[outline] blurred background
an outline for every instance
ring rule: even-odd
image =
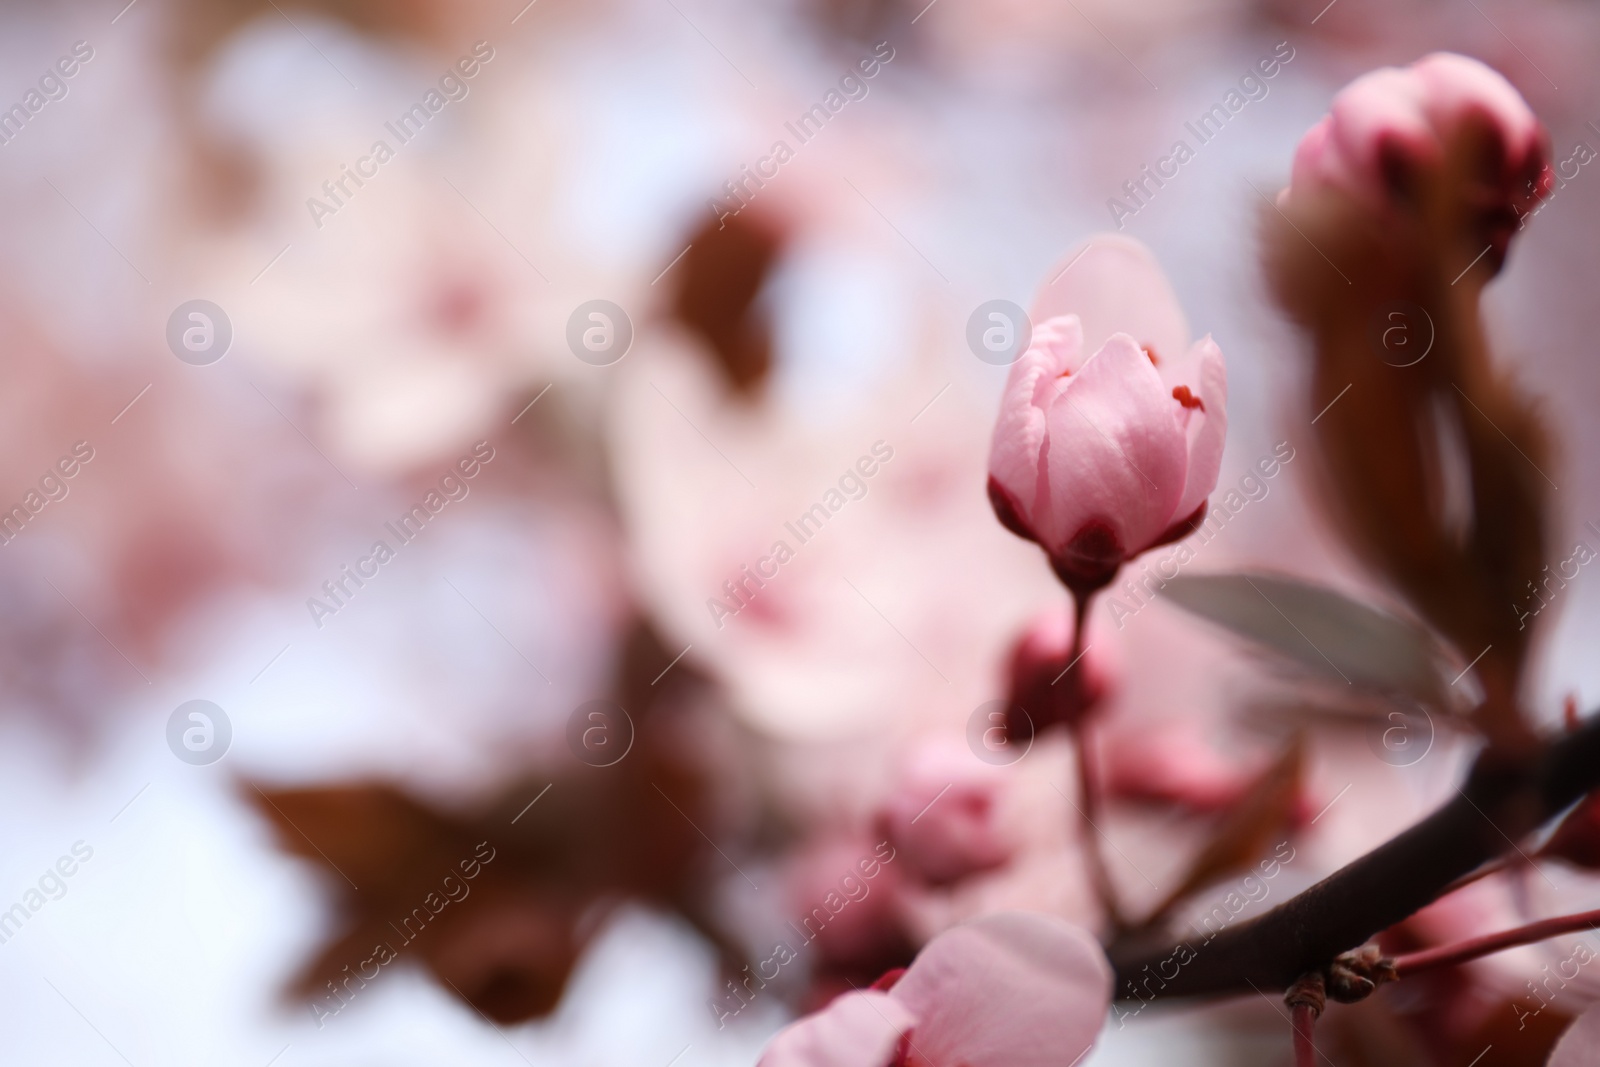
[[[1356,73],[1449,48],[1503,71],[1550,127],[1556,162],[1600,141],[1600,9],[1576,2],[1488,0],[933,0],[132,0],[9,3],[0,9],[0,840],[0,1049],[8,1063],[744,1065],[793,1013],[873,977],[959,918],[1010,905],[1084,917],[1090,905],[1065,803],[1073,776],[1064,741],[1045,741],[1009,767],[973,758],[968,723],[1004,691],[1007,650],[1036,612],[1066,610],[1041,556],[995,523],[983,493],[988,438],[1004,372],[968,346],[968,320],[988,300],[1027,304],[1072,245],[1119,225],[1162,258],[1196,334],[1213,333],[1229,361],[1231,431],[1220,487],[1231,487],[1307,424],[1296,340],[1264,299],[1255,219],[1285,182],[1295,141]],[[1199,824],[1266,764],[1283,729],[1248,710],[1272,696],[1259,665],[1159,603],[1117,623],[1097,614],[1118,716],[1105,738],[1118,882],[1149,901]],[[1600,178],[1574,167],[1491,291],[1492,334],[1562,441],[1560,536],[1600,547],[1596,420]],[[1373,757],[1362,727],[1322,723],[1304,785],[1309,813],[1266,907],[1389,836],[1450,791],[1463,754],[1447,735],[1405,767]],[[1288,462],[1201,556],[1198,569],[1266,565],[1372,593],[1311,508],[1307,465]],[[1280,1018],[1259,1004],[1155,1011],[1108,1033],[1087,1063],[1287,1063]],[[1581,576],[1543,620],[1539,707],[1600,696],[1594,580]],[[811,942],[794,928],[870,857],[890,854]],[[1502,1004],[1541,960],[1531,948],[1482,966]],[[1197,150],[1154,194],[1126,191],[1182,138]],[[1237,91],[1246,102],[1203,144],[1185,126]],[[743,979],[784,938],[798,957],[757,988]],[[798,537],[789,525],[821,501],[832,517]],[[1528,893],[1593,892],[1572,878]]]

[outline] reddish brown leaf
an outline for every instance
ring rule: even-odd
[[[608,910],[629,899],[681,914],[728,957],[737,952],[708,907],[711,874],[724,862],[700,831],[718,827],[705,772],[686,756],[675,720],[705,685],[688,663],[661,674],[672,658],[643,626],[625,647],[617,692],[637,731],[627,756],[610,766],[594,768],[569,755],[468,813],[441,810],[385,783],[356,783],[324,788],[279,790],[250,786],[244,792],[274,826],[284,849],[325,869],[341,915],[340,927],[291,986],[320,1020],[345,1009],[396,960],[415,960],[484,1014],[501,1023],[541,1016],[553,1009],[580,954]]]
[[[783,246],[783,233],[777,224],[751,209],[739,214],[713,218],[691,235],[685,255],[668,276],[670,282],[676,274],[675,316],[708,344],[726,381],[737,393],[758,393],[772,369],[772,344],[770,328],[757,301]]]
[[[1251,867],[1292,827],[1301,791],[1304,759],[1304,740],[1298,735],[1223,816],[1214,832],[1192,861],[1180,884],[1156,907],[1145,923],[1146,928],[1157,924],[1186,899],[1205,888]]]

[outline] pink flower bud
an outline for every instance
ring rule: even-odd
[[[1091,240],[1076,262],[1039,296],[1031,345],[1011,368],[991,448],[989,496],[1003,525],[1043,546],[1062,581],[1078,595],[1104,587],[1126,559],[1189,533],[1216,483],[1226,431],[1226,382],[1222,355],[1209,336],[1191,345],[1170,288],[1149,250],[1131,239],[1104,234]]]
[[[1479,235],[1494,251],[1496,261],[1502,260],[1511,235],[1525,211],[1548,192],[1553,180],[1549,170],[1544,130],[1523,98],[1503,76],[1477,60],[1444,52],[1429,55],[1406,68],[1383,68],[1358,77],[1335,97],[1330,113],[1308,131],[1296,149],[1291,185],[1282,198],[1289,204],[1333,188],[1373,210],[1407,206],[1417,199],[1417,181],[1442,169],[1448,144],[1474,127],[1486,138],[1469,197]]]
[[[999,811],[1004,779],[1000,768],[976,761],[964,745],[927,742],[914,749],[880,817],[889,842],[919,880],[933,886],[946,885],[1001,866],[1010,860],[1018,847],[1000,821]]]
[[[1198,812],[1218,811],[1234,805],[1252,784],[1252,769],[1224,756],[1205,736],[1205,731],[1190,719],[1179,719],[1146,723],[1139,729],[1120,728],[1104,738],[1105,780],[1108,793],[1120,799],[1165,805],[1176,805]]]
[[[1016,744],[1027,740],[1030,736],[1061,723],[1074,730],[1100,706],[1115,684],[1108,659],[1089,645],[1073,662],[1072,631],[1066,608],[1045,611],[1033,621],[1016,644],[1010,663],[1007,723],[1007,739]]]

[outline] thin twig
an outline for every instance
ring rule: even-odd
[[[1327,997],[1327,983],[1321,972],[1313,971],[1302,975],[1290,986],[1285,995],[1285,1001],[1291,1011],[1290,1020],[1293,1037],[1294,1067],[1314,1067],[1318,1053],[1313,1040],[1313,1030],[1315,1022],[1325,1009]]]
[[[1466,963],[1484,956],[1569,933],[1600,928],[1600,909],[1576,914],[1542,920],[1513,929],[1469,939],[1453,944],[1401,955],[1394,960],[1394,967],[1402,979],[1424,972]]]
[[[1307,1004],[1297,1004],[1292,1009],[1292,1018],[1294,1061],[1295,1067],[1315,1067],[1316,1052],[1312,1037],[1312,1031],[1316,1016],[1311,1006]]]

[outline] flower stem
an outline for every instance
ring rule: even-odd
[[[1313,1041],[1313,1027],[1326,1005],[1327,992],[1326,981],[1321,972],[1313,971],[1303,975],[1286,991],[1285,1000],[1291,1010],[1290,1018],[1293,1035],[1294,1067],[1314,1067],[1317,1054]]]
[[[1401,979],[1424,972],[1465,963],[1493,953],[1581,930],[1600,929],[1600,909],[1540,921],[1502,932],[1469,939],[1453,944],[1402,955],[1393,960],[1395,969]]]
[[[1312,1030],[1316,1015],[1311,1005],[1299,1004],[1292,1008],[1292,1018],[1294,1061],[1295,1067],[1315,1067],[1316,1053],[1312,1038]]]
[[[1114,932],[1120,933],[1128,927],[1110,876],[1102,845],[1103,835],[1095,821],[1099,811],[1100,783],[1086,720],[1079,719],[1072,728],[1077,767],[1079,800],[1075,807],[1080,820],[1080,834],[1092,884]],[[1073,592],[1073,629],[1067,669],[1071,671],[1084,654],[1084,634],[1092,593]],[[1080,685],[1075,678],[1069,684]]]

